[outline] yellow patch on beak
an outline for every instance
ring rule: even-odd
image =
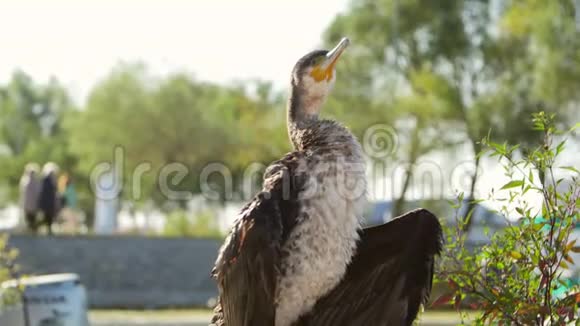
[[[323,62],[315,66],[312,70],[310,74],[318,83],[324,80],[330,81],[333,76],[334,67],[338,59],[350,42],[347,38],[343,38],[335,48],[328,52]]]
[[[333,63],[329,65],[326,69],[319,66],[314,67],[310,74],[317,82],[320,82],[324,80],[330,81],[333,76],[333,72],[334,62]]]

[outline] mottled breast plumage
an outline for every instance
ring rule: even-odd
[[[276,326],[288,326],[313,307],[317,300],[331,290],[341,279],[354,253],[358,236],[359,221],[365,203],[366,185],[363,156],[360,146],[352,134],[341,125],[330,121],[319,121],[317,128],[310,128],[299,137],[304,141],[300,145],[306,154],[296,172],[307,176],[303,188],[298,194],[299,207],[296,226],[291,230],[288,239],[282,246],[281,274],[277,282],[276,305]]]

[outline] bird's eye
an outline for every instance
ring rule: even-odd
[[[324,56],[321,56],[314,58],[312,63],[314,66],[318,65],[322,63],[324,59]]]

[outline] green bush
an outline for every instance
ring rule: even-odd
[[[19,252],[15,249],[8,247],[8,234],[0,234],[0,284],[8,280],[16,278],[17,274],[17,267],[15,264],[15,260]],[[20,300],[20,293],[12,289],[5,290],[0,287],[0,308],[6,305],[10,305]]]
[[[162,235],[170,237],[190,237],[213,238],[222,239],[223,235],[215,223],[216,220],[214,215],[209,211],[203,211],[193,216],[188,215],[188,213],[182,210],[176,210],[169,214]]]
[[[476,321],[477,325],[496,323],[507,325],[561,325],[579,323],[577,308],[580,298],[580,288],[574,278],[564,277],[563,273],[573,261],[569,255],[573,252],[580,252],[580,248],[570,236],[578,222],[580,202],[580,172],[574,167],[557,167],[557,158],[565,149],[565,140],[573,130],[561,132],[554,127],[554,117],[541,113],[533,115],[534,126],[537,131],[543,133],[543,141],[531,150],[518,150],[518,146],[498,144],[485,139],[483,143],[491,156],[498,158],[510,180],[493,197],[504,204],[501,212],[505,217],[510,215],[509,206],[514,206],[519,222],[511,222],[509,227],[493,236],[490,244],[473,253],[467,250],[465,244],[466,237],[461,225],[446,228],[447,241],[437,278],[439,282],[447,284],[450,290],[435,301],[434,305],[451,303],[458,308],[467,306],[483,311]],[[527,193],[540,194],[544,201],[541,209],[532,208],[523,197]],[[570,184],[562,191],[563,180],[554,177],[556,170],[571,172]],[[469,214],[461,219],[465,224]],[[556,145],[555,138],[560,140]]]

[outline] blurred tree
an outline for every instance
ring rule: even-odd
[[[498,58],[492,62],[499,65],[505,62],[506,47],[517,45],[523,50],[513,63],[514,74],[510,75],[504,72],[503,77],[512,82],[512,87],[517,91],[515,105],[519,105],[526,100],[551,111],[559,111],[563,116],[564,121],[573,121],[580,118],[580,110],[578,110],[580,78],[580,21],[576,19],[580,14],[580,5],[575,6],[575,0],[542,1],[536,0],[525,0],[521,1],[511,1],[506,5],[504,14],[499,21],[499,27],[503,50],[490,53]]]
[[[8,150],[10,155],[17,156],[23,154],[28,145],[44,136],[48,137],[57,135],[60,131],[62,118],[72,106],[66,91],[55,79],[51,79],[47,85],[36,85],[29,76],[22,72],[16,71],[6,86],[0,88],[0,141]]]
[[[77,159],[68,151],[68,136],[63,127],[63,122],[67,116],[74,114],[74,106],[64,87],[55,79],[51,79],[45,84],[37,84],[26,74],[18,71],[14,73],[10,81],[5,85],[0,86],[0,156],[4,159],[0,160],[0,180],[7,185],[10,190],[5,200],[14,200],[17,195],[17,186],[25,164],[29,162],[35,162],[42,164],[48,161],[56,162],[63,171],[74,174]]]
[[[530,113],[542,109],[550,111],[568,110],[571,105],[577,105],[578,92],[574,92],[580,81],[578,58],[578,31],[574,27],[574,9],[570,0],[549,2],[537,0],[516,1],[470,0],[447,1],[409,0],[353,0],[348,11],[335,19],[324,35],[328,43],[333,43],[346,34],[353,39],[353,47],[349,52],[343,77],[338,79],[339,99],[350,106],[369,107],[370,113],[362,118],[368,122],[405,121],[406,128],[398,131],[405,136],[402,159],[407,166],[403,189],[394,206],[394,215],[400,214],[406,191],[416,163],[426,153],[458,143],[468,143],[472,148],[475,168],[472,179],[469,197],[473,197],[480,159],[476,154],[481,150],[480,140],[491,130],[492,139],[525,144],[533,143],[535,135],[524,121],[529,120]],[[343,108],[333,102],[335,111],[342,112]]]
[[[115,145],[122,148],[124,160],[124,194],[126,198],[141,201],[152,198],[159,204],[169,200],[178,202],[183,206],[189,197],[168,198],[167,191],[180,191],[190,195],[202,191],[199,178],[202,170],[210,163],[222,163],[234,180],[242,175],[245,168],[252,162],[268,163],[283,151],[278,134],[286,135],[278,127],[281,110],[274,108],[277,101],[268,84],[259,84],[255,96],[250,96],[243,87],[224,87],[197,81],[185,74],[174,74],[161,78],[149,75],[145,67],[139,64],[124,64],[115,68],[108,77],[96,86],[90,94],[85,111],[68,126],[73,134],[72,147],[75,154],[82,158],[82,169],[89,175],[97,163],[112,160]],[[222,194],[222,199],[232,195],[221,175],[211,175],[210,186]],[[141,176],[132,174],[141,163],[150,164],[150,169]],[[173,181],[172,177],[178,174],[173,168],[177,163],[186,173],[181,180]],[[166,167],[175,172],[167,174],[169,182],[159,177],[162,171],[169,171]],[[240,189],[231,189],[236,193]]]

